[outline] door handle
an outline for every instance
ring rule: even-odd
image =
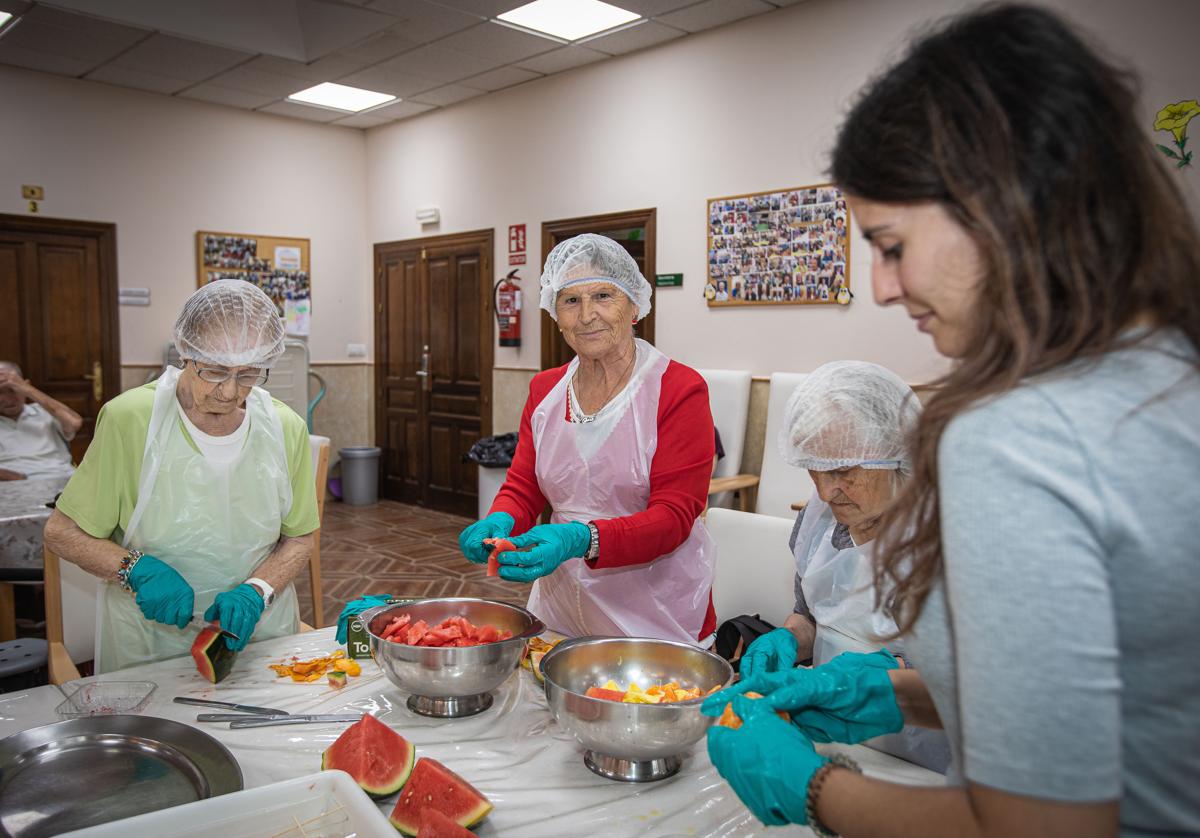
[[[432,388],[432,378],[430,370],[430,353],[428,345],[424,345],[421,360],[421,368],[417,370],[415,374],[423,379],[423,389],[429,392]]]
[[[103,398],[103,373],[100,361],[94,361],[92,367],[92,375],[83,375],[83,379],[92,381],[92,390],[93,400],[98,404],[102,402]]]

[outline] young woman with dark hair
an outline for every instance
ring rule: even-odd
[[[873,286],[877,303],[901,305],[954,365],[926,403],[912,441],[914,474],[879,524],[876,575],[916,669],[898,669],[889,654],[844,655],[822,667],[749,679],[732,690],[766,693],[761,701],[733,698],[744,727],[709,731],[712,761],[765,823],[798,822],[850,836],[1200,835],[1200,673],[1193,642],[1200,633],[1200,567],[1194,529],[1200,452],[1200,237],[1179,192],[1134,119],[1139,110],[1130,77],[1107,63],[1056,15],[1030,6],[991,6],[957,18],[918,41],[900,63],[870,85],[841,127],[832,172],[873,252]],[[955,757],[947,789],[914,789],[873,781],[814,752],[812,741],[858,742],[906,723],[945,728]],[[705,706],[710,712],[730,699],[728,691]],[[791,712],[793,725],[773,717],[775,708]]]

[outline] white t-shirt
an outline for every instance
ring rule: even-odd
[[[74,472],[70,452],[60,426],[50,413],[37,404],[26,404],[17,419],[0,416],[0,467],[23,474],[28,478],[68,476]]]
[[[190,421],[185,412],[181,409],[179,413],[186,430],[200,452],[209,461],[215,463],[228,463],[237,458],[247,438],[250,422],[248,412],[238,427],[232,433],[222,436],[213,436],[202,431]]]

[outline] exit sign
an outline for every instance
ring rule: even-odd
[[[683,283],[683,273],[672,273],[670,274],[657,274],[655,283],[656,287],[682,287]]]

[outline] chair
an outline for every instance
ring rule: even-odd
[[[49,645],[48,662],[48,676],[51,684],[59,685],[81,677],[74,662],[91,659],[94,654],[94,639],[95,625],[93,619],[90,642],[85,636],[88,621],[74,621],[71,628],[75,629],[71,644],[78,648],[86,644],[87,650],[82,657],[73,657],[67,649],[63,607],[63,565],[59,557],[48,548],[44,548],[44,591],[46,638]],[[93,596],[92,613],[95,608],[95,600]]]
[[[764,620],[780,626],[794,608],[794,585],[795,563],[788,546],[792,523],[777,517],[721,508],[713,508],[708,511],[706,526],[716,543],[717,555],[713,589],[713,599],[718,623],[743,614],[760,614]]]
[[[783,458],[779,449],[778,438],[783,425],[786,406],[793,391],[807,376],[802,373],[773,373],[770,380],[767,418],[762,463],[755,511],[762,514],[794,520],[795,513],[793,504],[802,504],[811,496],[815,487],[805,470],[789,465]]]
[[[326,482],[330,449],[330,438],[310,434],[309,438],[312,451],[312,462],[316,484],[316,494],[319,522],[323,521],[323,513],[326,491]],[[314,544],[309,567],[310,585],[313,605],[314,623],[316,627],[324,627],[323,596],[320,568],[320,526],[314,534]]]
[[[750,510],[750,497],[758,483],[759,476],[739,473],[744,446],[751,382],[749,371],[727,370],[698,370],[708,385],[710,402],[714,424],[720,433],[726,456],[717,463],[709,489],[710,506],[729,506],[732,500],[732,492],[740,490],[741,509]]]

